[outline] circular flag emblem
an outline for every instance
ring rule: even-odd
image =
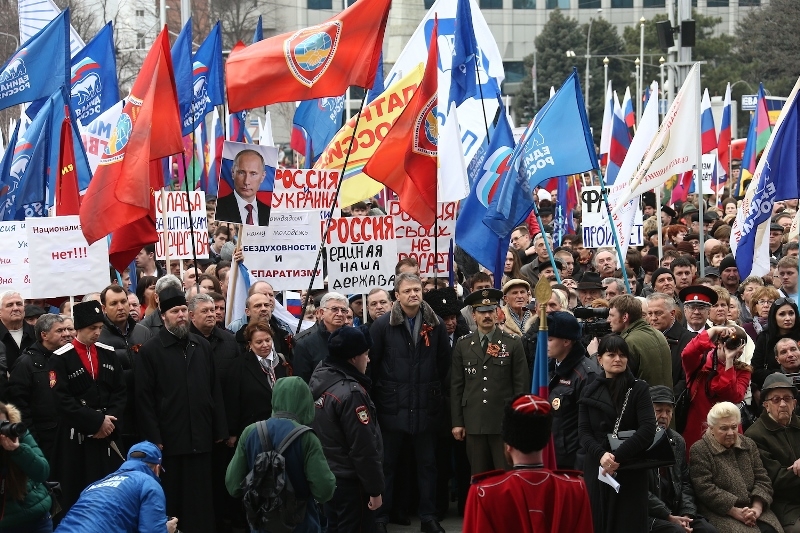
[[[120,116],[105,149],[105,153],[108,155],[113,155],[119,152],[127,145],[132,129],[132,121],[129,115],[123,112]]]
[[[333,60],[337,49],[342,28],[342,21],[330,21],[321,24],[300,30],[284,41],[284,54],[290,70],[295,78],[301,83],[310,87],[323,75]]]
[[[437,146],[438,137],[437,104],[437,96],[433,95],[425,104],[420,111],[415,121],[415,125],[413,151],[421,155],[436,156],[438,151]]]

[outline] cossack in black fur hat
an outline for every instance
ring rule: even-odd
[[[334,331],[330,336],[328,342],[328,357],[338,360],[345,361],[363,354],[371,348],[372,342],[367,326],[352,327],[346,326]]]
[[[552,423],[551,406],[547,400],[531,394],[521,394],[514,397],[506,403],[502,422],[501,435],[504,442],[519,451],[526,454],[542,450],[550,440]]]
[[[93,300],[88,301],[75,304],[72,309],[73,315],[74,326],[76,330],[85,328],[97,323],[102,323],[104,319],[102,309],[100,302]]]
[[[458,314],[464,306],[463,302],[459,301],[455,289],[451,287],[436,289],[431,290],[423,296],[424,301],[430,305],[430,306],[437,315],[443,318]]]

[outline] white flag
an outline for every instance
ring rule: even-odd
[[[700,95],[700,86],[699,65],[695,64],[690,71],[683,85],[678,93],[645,155],[641,165],[632,179],[631,184],[615,209],[618,210],[629,201],[645,192],[661,186],[672,176],[692,170],[699,160],[700,115],[699,111]]]
[[[20,43],[23,44],[41,30],[62,11],[52,0],[19,0],[18,5],[19,24],[20,34]],[[70,53],[72,57],[86,45],[76,30],[70,24]]]

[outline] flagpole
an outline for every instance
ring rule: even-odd
[[[490,138],[489,131],[484,99],[478,65],[478,57],[476,54],[475,59],[475,69],[477,78],[480,97],[486,131],[487,139],[487,147],[491,139]],[[507,111],[503,105],[502,111],[505,113]]]
[[[627,292],[632,294],[630,283],[625,266],[625,259],[622,255],[619,243],[619,237],[617,233],[616,225],[613,223],[613,219],[608,199],[607,190],[601,169],[597,169],[597,172],[600,184],[600,189],[606,208],[608,218],[608,222],[612,232],[612,235],[617,253],[619,265],[625,284]]]
[[[539,214],[538,209],[535,202],[533,202],[533,211],[540,229],[544,243],[545,247],[547,251],[550,262],[553,268],[556,279],[559,284],[562,282],[559,270],[556,266],[554,256],[549,243],[548,243],[544,229],[544,225],[542,220]]]
[[[161,191],[160,200],[162,215],[162,232],[164,248],[166,271],[167,274],[171,273],[171,269],[169,251],[169,245],[167,229],[167,219],[166,212],[167,204],[166,197],[167,191],[165,186]]]
[[[229,273],[232,277],[230,281],[228,293],[225,296],[231,295],[226,305],[226,325],[230,324],[232,321],[233,306],[229,305],[233,299],[233,297],[236,293],[236,286],[239,275],[239,263],[234,260],[231,267]],[[238,227],[237,244],[233,254],[235,256],[236,251],[241,249],[243,237],[243,225],[239,223]]]
[[[705,264],[706,260],[704,250],[705,237],[704,233],[703,225],[705,201],[702,186],[702,150],[701,127],[700,119],[701,115],[701,102],[702,94],[697,95],[695,104],[696,110],[695,114],[697,122],[696,128],[697,134],[697,145],[696,180],[698,195],[698,215],[699,237],[700,263],[700,277],[705,277]],[[699,80],[700,74],[700,65],[698,62],[698,71],[697,75]],[[701,85],[698,83],[698,91]]]
[[[319,267],[324,247],[330,231],[333,215],[339,196],[342,184],[345,178],[345,175],[350,156],[350,152],[348,149],[343,165],[337,185],[330,211],[325,222],[325,229],[310,280],[307,293],[311,293],[316,276],[317,270]],[[365,90],[361,100],[360,106],[356,115],[356,119],[350,141],[350,147],[354,143],[360,119],[360,115],[367,97],[367,91]],[[305,315],[308,299],[304,299],[301,311],[301,317]],[[302,318],[298,323],[297,329],[295,335],[299,333],[302,325]]]
[[[195,241],[195,234],[192,216],[192,211],[191,202],[188,179],[188,168],[186,163],[185,152],[181,152],[184,169],[184,188],[186,196],[188,211],[189,209],[190,237],[191,241],[192,257],[196,268],[197,265],[197,261]],[[194,160],[195,143],[194,134],[194,128],[192,132],[193,160]]]
[[[657,220],[657,231],[658,253],[659,267],[661,262],[663,253],[662,250],[662,221],[660,213],[661,213],[661,187],[656,187],[655,190],[657,213],[656,212]]]

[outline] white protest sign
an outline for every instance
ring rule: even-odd
[[[100,291],[109,284],[108,244],[107,239],[102,239],[89,246],[82,232],[79,215],[25,219],[29,248],[29,260],[32,298],[48,298],[79,295]]]
[[[421,276],[433,276],[437,266],[438,274],[446,276],[449,272],[448,263],[450,240],[454,238],[458,202],[438,203],[437,224],[428,228],[423,227],[400,209],[399,202],[389,202],[388,206],[389,212],[394,218],[394,226],[397,243],[398,260],[409,258],[415,259],[419,264]],[[436,248],[434,246],[434,238],[436,234]]]
[[[318,220],[324,220],[328,218],[335,199],[336,191],[341,174],[337,171],[310,169],[300,169],[278,168],[276,172],[272,197],[272,212],[293,212],[297,210],[312,210],[317,211],[319,216]],[[335,217],[341,216],[338,206],[333,215]]]
[[[581,192],[583,244],[585,248],[614,247],[613,229],[609,223],[607,211],[599,186],[584,186]],[[630,237],[629,246],[641,246],[643,242],[643,216],[641,208],[637,206]]]
[[[245,226],[244,231],[242,248],[252,281],[267,280],[276,291],[306,289],[310,283],[321,240],[320,224],[316,217],[317,211],[295,211],[291,213],[277,213],[272,210],[268,226]],[[323,288],[324,278],[321,259],[312,288],[319,289]]]
[[[716,154],[702,154],[702,194],[707,195],[715,194],[715,193],[712,187],[713,174],[717,159]],[[697,173],[696,175],[696,168],[693,172],[692,185],[692,191],[696,191],[696,183]]]
[[[24,299],[31,298],[31,289],[28,253],[28,239],[25,222],[18,221],[0,222],[0,238],[4,244],[0,249],[0,293],[11,290],[19,292]]]
[[[193,259],[192,244],[192,233],[194,233],[195,251],[197,259],[205,259],[209,257],[209,250],[207,216],[204,192],[200,191],[192,191],[188,193],[180,191],[167,191],[166,196],[166,234],[170,259]],[[162,191],[155,191],[156,224],[159,240],[156,244],[156,258],[160,260],[166,259],[166,254],[163,206],[161,197]]]
[[[122,112],[125,101],[122,100],[97,117],[87,125],[79,125],[80,134],[85,150],[91,171],[94,173],[101,159],[113,131]]]
[[[332,219],[330,229],[326,243],[328,278],[329,290],[346,293],[366,292],[376,287],[391,289],[394,285],[394,268],[397,261],[397,247],[395,242],[394,217],[386,215],[379,217],[345,217]]]

